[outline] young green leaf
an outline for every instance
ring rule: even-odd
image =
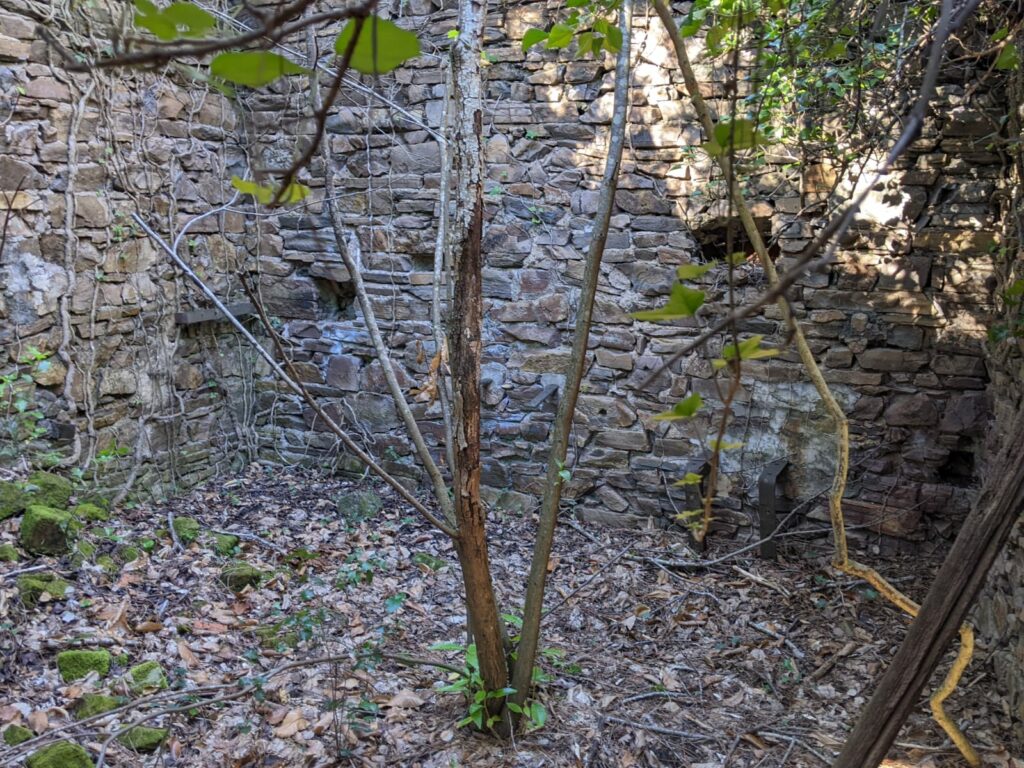
[[[548,39],[548,33],[540,29],[532,28],[527,30],[522,40],[522,49],[524,52],[535,45]]]
[[[717,260],[713,260],[704,264],[685,264],[677,268],[677,276],[679,280],[683,281],[696,279],[702,276],[712,269],[718,264]]]
[[[243,194],[247,194],[252,196],[260,203],[265,205],[270,203],[273,199],[274,195],[273,189],[253,181],[241,179],[239,176],[233,176],[231,182],[233,187]]]
[[[750,149],[763,142],[763,138],[756,129],[755,124],[749,119],[741,118],[735,120],[719,122],[715,127],[712,140],[704,145],[704,149],[712,156],[720,156],[729,152]]]
[[[305,69],[281,55],[266,51],[238,51],[219,54],[211,61],[211,74],[228,81],[253,88],[264,86],[283,76],[304,73]]]
[[[554,25],[548,34],[546,48],[551,49],[559,49],[564,48],[570,44],[575,30],[571,27],[567,25],[559,23]]]
[[[703,479],[701,475],[693,472],[688,472],[683,478],[672,484],[677,487],[684,486],[697,485],[701,483]]]
[[[621,48],[623,40],[622,32],[617,26],[609,25],[605,41],[605,46],[608,51],[612,53],[617,53]]]
[[[698,393],[693,393],[676,404],[671,410],[660,413],[652,417],[652,420],[659,421],[667,421],[691,418],[702,405],[703,401],[701,397]]]
[[[390,72],[408,60],[420,55],[420,46],[415,34],[399,27],[392,22],[370,15],[363,23],[350,60],[351,68],[364,74],[380,74]],[[355,33],[356,25],[355,20],[350,20],[335,41],[335,51],[340,57],[345,54]]]
[[[674,283],[668,302],[661,309],[634,312],[631,316],[638,320],[657,321],[666,321],[684,318],[692,317],[704,303],[705,295],[703,291],[692,289],[679,283]]]
[[[764,335],[755,335],[739,343],[738,348],[736,344],[728,344],[723,349],[723,357],[712,361],[715,368],[723,368],[734,360],[751,360],[762,359],[779,355],[779,350],[775,348],[762,348],[761,344]]]
[[[1016,69],[1019,64],[1019,59],[1016,47],[1011,42],[1004,45],[996,59],[994,66],[995,69],[1004,70],[1011,70]]]

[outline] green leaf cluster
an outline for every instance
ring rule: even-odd
[[[190,2],[173,2],[162,10],[149,0],[135,0],[135,25],[151,33],[160,40],[165,42],[183,38],[202,38],[216,27],[216,19],[212,14]]]

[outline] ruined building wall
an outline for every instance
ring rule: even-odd
[[[24,176],[2,257],[4,371],[31,345],[55,355],[37,390],[54,422],[73,424],[86,456],[117,446],[130,447],[147,489],[192,482],[245,458],[349,465],[299,401],[286,396],[223,323],[176,324],[175,312],[204,307],[127,217],[136,208],[164,234],[230,198],[229,178],[255,167],[282,167],[311,132],[301,77],[229,101],[172,72],[86,81],[54,69],[29,23],[5,14],[0,49],[4,118],[0,187],[10,193]],[[830,274],[807,277],[792,293],[793,307],[851,420],[854,443],[851,524],[881,509],[885,532],[915,542],[952,533],[969,503],[988,405],[982,345],[991,299],[992,245],[1004,170],[985,137],[998,129],[1000,93],[949,81],[913,150],[875,192]],[[662,305],[680,264],[722,254],[727,213],[723,185],[696,147],[704,140],[673,65],[669,44],[654,19],[637,18],[629,139],[598,295],[591,362],[578,409],[568,500],[585,516],[625,522],[666,521],[687,502],[670,484],[701,464],[718,401],[711,363],[716,346],[685,357],[644,391],[638,385],[650,371],[725,309],[722,277],[708,276],[709,305],[694,322],[657,325],[632,321],[628,312]],[[531,2],[492,14],[487,33],[488,68],[484,478],[495,507],[528,510],[542,489],[542,467],[565,364],[610,122],[612,61],[575,60],[564,52],[520,49],[526,29],[543,25],[556,6]],[[384,101],[349,86],[326,126],[339,207],[360,245],[364,277],[408,389],[424,382],[434,353],[429,308],[438,205],[444,52],[455,15],[452,4],[404,2],[402,24],[421,31],[425,54],[392,77],[365,81]],[[186,237],[184,253],[227,301],[245,300],[236,272],[251,278],[285,337],[301,377],[392,471],[415,482],[419,472],[384,385],[322,205],[324,167],[311,165],[309,201],[283,213],[257,213],[246,199],[204,221]],[[791,349],[776,358],[748,363],[729,437],[745,445],[727,456],[716,527],[725,533],[751,532],[756,475],[772,459],[789,457],[788,496],[804,500],[828,485],[833,453],[830,426]],[[835,173],[825,165],[778,157],[753,176],[754,211],[782,266],[807,246]],[[688,423],[665,424],[650,420],[691,391],[700,392],[710,406]],[[699,66],[702,87],[716,110],[727,111],[723,72]],[[773,309],[740,325],[780,343],[786,335]],[[761,270],[749,263],[739,269],[738,302],[765,288]],[[441,441],[437,404],[415,404],[431,445]]]

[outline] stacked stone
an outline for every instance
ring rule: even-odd
[[[943,85],[933,115],[910,154],[872,191],[831,272],[802,278],[791,294],[792,306],[851,421],[855,444],[851,523],[870,521],[868,510],[884,510],[886,534],[915,539],[951,532],[970,502],[979,439],[988,409],[982,345],[990,311],[994,220],[1004,172],[986,137],[998,126],[999,98]],[[721,405],[710,360],[721,352],[721,340],[681,360],[643,392],[638,384],[727,307],[720,275],[705,280],[709,303],[702,319],[665,325],[634,322],[628,312],[662,305],[673,283],[675,266],[723,253],[729,213],[720,179],[699,151],[702,135],[658,23],[638,20],[635,38],[643,54],[634,72],[627,150],[599,286],[590,367],[578,408],[573,475],[566,492],[584,516],[627,522],[665,521],[685,503],[685,495],[668,487],[686,472],[699,470]],[[498,506],[527,509],[541,492],[546,445],[569,353],[575,304],[599,189],[611,112],[613,60],[575,60],[571,52],[520,48],[526,29],[545,26],[556,6],[531,2],[492,16],[487,35],[487,220],[485,234],[484,480]],[[443,71],[435,58],[425,56],[395,74],[392,107],[352,93],[327,125],[342,218],[359,236],[364,277],[409,389],[426,380],[434,350],[429,317],[440,164],[435,132],[442,121]],[[285,324],[304,378],[341,414],[358,423],[392,472],[418,477],[409,442],[402,434],[352,294],[326,215],[314,206],[273,220],[273,247],[260,254],[265,270],[264,294]],[[787,349],[779,358],[748,363],[728,436],[746,444],[727,456],[716,528],[733,533],[750,525],[751,489],[762,466],[781,455],[791,459],[786,492],[801,499],[828,485],[834,454],[831,426],[794,353]],[[800,255],[822,223],[814,217],[837,178],[826,163],[791,170],[779,160],[754,182],[753,211],[783,269]],[[294,405],[278,407],[264,434],[280,455],[298,459],[309,455],[311,417]],[[425,1],[409,5],[402,23],[443,46],[455,18]],[[691,421],[671,425],[650,420],[692,390],[700,393],[710,405]],[[779,344],[786,336],[775,307],[739,326]],[[752,263],[738,269],[737,301],[750,300],[766,287],[761,270]],[[729,108],[720,71],[698,67],[708,102],[721,112]],[[416,413],[435,448],[441,441],[437,405],[416,404]],[[254,102],[256,125],[270,125],[284,98]],[[269,410],[279,395],[269,387],[260,405]],[[316,448],[334,445],[323,433],[313,437]]]
[[[237,352],[237,342],[222,348],[211,329],[178,327],[174,314],[194,305],[165,258],[129,219],[136,209],[163,232],[171,222],[175,233],[186,220],[229,198],[230,139],[236,128],[235,108],[219,95],[143,74],[136,77],[72,75],[49,63],[57,57],[15,7],[0,14],[0,219],[11,212],[0,262],[0,373],[25,372],[35,379],[27,400],[43,410],[50,435],[43,445],[5,445],[4,456],[19,452],[34,460],[38,451],[54,449],[67,456],[76,434],[101,486],[117,489],[134,468],[137,489],[159,495],[201,481],[234,458],[239,441],[223,395],[243,389],[240,373],[247,368],[224,357]],[[216,276],[231,267],[243,228],[241,215],[229,213],[202,222],[187,239],[190,257],[228,298],[238,286]],[[33,348],[47,357],[41,363],[23,362]],[[69,232],[65,213],[71,205]]]

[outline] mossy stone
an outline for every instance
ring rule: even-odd
[[[128,699],[124,697],[117,697],[104,694],[89,693],[82,696],[74,710],[74,717],[79,720],[83,720],[114,709],[127,703]]]
[[[120,567],[113,557],[109,555],[101,555],[95,559],[95,564],[108,575],[112,575],[118,571]]]
[[[97,650],[70,650],[59,653],[56,658],[56,663],[62,679],[66,683],[81,679],[94,671],[98,673],[100,677],[106,676],[109,672],[111,664],[111,654],[103,648]]]
[[[141,554],[140,550],[133,546],[127,545],[118,549],[117,554],[117,559],[123,563],[129,563],[138,559]]]
[[[168,729],[142,726],[135,726],[118,737],[118,741],[125,746],[138,752],[152,752],[161,746],[168,736]]]
[[[234,592],[240,592],[250,585],[258,585],[263,576],[263,572],[248,563],[241,561],[234,561],[224,566],[219,577],[222,583]]]
[[[31,503],[49,507],[65,508],[73,493],[73,486],[70,480],[49,472],[39,471],[32,474],[28,479],[25,486],[31,497]]]
[[[367,489],[342,492],[335,497],[336,506],[339,513],[351,520],[360,521],[370,518],[382,509],[383,503],[380,496],[374,491]]]
[[[24,742],[34,737],[33,732],[28,728],[18,725],[11,725],[3,732],[3,739],[4,743],[10,746],[15,746]]]
[[[76,546],[76,550],[71,562],[73,568],[80,568],[84,563],[93,559],[97,551],[96,545],[88,541],[79,541]]]
[[[89,503],[81,503],[74,507],[72,511],[75,516],[81,519],[91,522],[104,522],[109,520],[110,515],[108,511],[95,504]]]
[[[192,543],[197,540],[201,529],[198,521],[190,517],[178,517],[173,520],[173,527],[176,534],[181,543],[187,545]]]
[[[261,627],[255,629],[255,635],[259,638],[261,647],[273,650],[280,650],[284,648],[296,648],[299,643],[299,636],[297,631],[293,630],[284,630],[282,621],[267,626]]]
[[[239,543],[240,539],[236,536],[228,534],[214,534],[214,551],[218,554],[224,556],[228,556],[232,554]]]
[[[19,577],[16,582],[18,588],[21,601],[26,607],[31,608],[35,607],[44,593],[48,594],[57,599],[62,599],[70,585],[62,579],[52,574],[41,573],[37,574],[26,574]]]
[[[18,562],[19,556],[17,549],[12,544],[4,544],[0,546],[0,562]]]
[[[30,553],[38,555],[53,555],[67,553],[76,539],[80,525],[69,512],[51,507],[35,504],[30,504],[27,509],[21,523],[20,532],[20,540],[23,548]]]
[[[94,768],[94,764],[85,749],[76,743],[68,741],[60,741],[36,751],[26,759],[26,768]]]
[[[28,501],[28,497],[24,490],[17,484],[12,482],[0,482],[0,520],[7,519],[23,512]]]
[[[132,693],[139,694],[149,690],[160,690],[168,687],[168,682],[165,671],[157,661],[147,661],[133,667],[128,671],[127,678],[128,686]]]

